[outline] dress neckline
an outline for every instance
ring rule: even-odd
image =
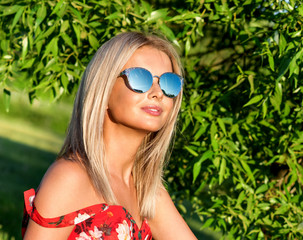
[[[116,209],[122,210],[130,220],[135,227],[139,230],[143,229],[145,225],[149,225],[146,218],[144,218],[139,226],[133,217],[127,209],[121,205],[117,205],[117,204],[112,205],[105,203],[98,203],[74,211],[63,215],[59,217],[65,217],[68,218],[74,216],[77,212],[78,216],[78,220],[70,224],[71,225],[76,225],[75,222],[79,223],[88,219],[92,217],[100,212],[103,212],[109,209],[115,208]],[[45,222],[51,222],[56,219],[58,218],[58,217],[46,218],[40,215],[39,211],[35,208],[34,199],[36,195],[36,191],[34,189],[30,189],[24,193],[24,197],[28,202],[29,203],[25,205],[28,207],[32,206],[33,209],[36,209],[36,211],[35,211],[38,216],[38,218]],[[83,215],[88,212],[92,212],[91,213],[90,215]]]
[[[68,213],[64,215],[50,218],[45,218],[41,216],[35,206],[35,202],[34,200],[36,195],[34,189],[30,189],[24,192],[24,202],[25,204],[23,221],[22,226],[22,236],[24,236],[30,219],[43,227],[50,228],[58,228],[72,226],[74,227],[69,236],[68,240],[83,239],[92,239],[91,236],[96,239],[102,235],[106,239],[146,239],[152,239],[152,233],[146,218],[143,218],[141,226],[139,227],[133,217],[126,208],[120,205],[110,205],[106,203],[99,203]]]

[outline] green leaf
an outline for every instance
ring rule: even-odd
[[[258,204],[257,207],[264,211],[266,211],[270,210],[270,203],[264,202],[262,202]]]
[[[96,50],[100,47],[99,44],[99,43],[95,36],[91,33],[87,35],[89,36],[88,37],[90,45]]]
[[[223,121],[221,118],[217,118],[217,121],[219,125],[225,136],[227,136],[227,134],[224,122]]]
[[[70,26],[68,21],[66,20],[62,22],[64,23],[61,24],[60,31],[61,33],[65,33],[65,32]]]
[[[111,21],[117,19],[121,19],[121,13],[117,12],[115,12],[105,17],[106,20],[110,20]]]
[[[204,224],[203,224],[202,228],[207,228],[211,226],[214,221],[214,218],[208,218]]]
[[[42,6],[41,4],[37,12],[37,16],[34,29],[38,29],[37,28],[42,22],[45,18],[47,13],[47,11],[46,7],[44,3],[42,3]]]
[[[246,209],[249,215],[251,213],[253,208],[254,202],[254,196],[251,194],[248,195],[247,204],[247,208]]]
[[[148,3],[145,1],[141,1],[142,6],[146,13],[149,15],[152,13],[152,8],[149,3]]]
[[[249,74],[248,76],[248,80],[250,85],[250,93],[249,97],[251,97],[255,90],[254,85],[254,75],[253,74]]]
[[[199,160],[201,163],[208,159],[211,159],[213,155],[213,152],[210,150],[208,150],[204,153],[203,154],[200,160]]]
[[[289,68],[289,66],[291,62],[292,59],[290,58],[285,58],[287,59],[283,59],[279,67],[280,71],[279,69],[278,77],[276,81],[280,81],[280,80],[286,73]]]
[[[28,51],[28,38],[26,35],[24,38],[23,36],[22,45],[22,61],[24,61]]]
[[[269,64],[272,71],[274,71],[275,67],[274,60],[272,53],[269,46],[268,42],[265,42],[266,48],[266,54],[268,58]]]
[[[197,157],[199,154],[193,150],[193,149],[188,146],[184,146],[185,149],[194,156]]]
[[[195,163],[193,167],[193,182],[192,180],[193,184],[195,182],[197,177],[200,173],[201,167],[201,162],[199,161]]]
[[[77,46],[81,46],[81,39],[80,35],[81,33],[80,26],[76,24],[72,23],[74,24],[72,25],[76,35],[77,41]]]
[[[58,38],[56,37],[52,39],[48,45],[47,45],[43,56],[42,59],[49,55],[52,51],[53,55],[53,56],[57,56],[58,52],[58,44],[57,46]]]
[[[152,11],[150,15],[147,19],[147,23],[155,22],[156,21],[160,19],[165,20],[166,16],[167,18],[168,13],[168,9],[157,9],[159,10]]]
[[[202,163],[206,160],[211,158],[213,154],[214,153],[210,150],[209,150],[205,152],[199,160],[200,161],[198,161],[194,164],[193,171],[193,184],[196,180],[196,179],[200,172]]]
[[[177,46],[180,48],[180,46],[177,40],[176,39],[175,35],[171,29],[165,24],[161,24],[160,27],[160,28],[167,38]]]
[[[262,104],[262,107],[263,119],[267,116],[268,106],[267,107],[267,102],[268,98],[264,99],[264,100]]]
[[[292,38],[301,37],[302,31],[303,30],[298,30],[300,31],[296,31],[291,34],[291,36]]]
[[[279,42],[279,52],[281,56],[283,54],[287,44],[286,40],[283,34],[282,33],[278,34],[280,35]]]
[[[275,211],[275,215],[280,215],[284,214],[289,211],[290,207],[288,204],[287,205],[283,205],[280,207]]]
[[[292,60],[289,65],[289,78],[291,77],[294,72],[295,72],[298,67],[299,69],[299,67],[296,62],[297,62],[297,60],[302,58],[303,53],[303,49],[299,50],[301,51],[298,51]]]
[[[72,48],[74,52],[78,53],[76,46],[73,44],[72,40],[67,34],[63,33],[61,33],[61,36],[65,43]]]
[[[20,5],[20,7],[15,15],[12,23],[10,27],[10,31],[11,33],[14,27],[15,27],[21,16],[24,10],[24,7],[21,7]]]
[[[43,44],[44,46],[44,41],[42,40],[38,42],[37,41],[36,46],[38,55],[40,55]]]
[[[256,194],[259,194],[264,192],[268,190],[269,186],[268,188],[268,184],[264,184],[259,187],[258,188],[256,191]]]
[[[191,48],[190,40],[188,37],[185,44],[185,56],[187,56]]]
[[[204,124],[206,125],[200,127],[198,131],[195,133],[194,137],[194,141],[196,141],[205,133],[208,126],[208,124]],[[197,121],[199,121],[198,118]]]
[[[251,180],[254,185],[255,185],[255,178],[249,166],[246,162],[246,161],[241,159],[240,161],[244,170],[244,171],[247,175],[249,177],[247,178]]]
[[[235,205],[239,208],[241,204],[244,200],[244,198],[245,200],[247,196],[246,195],[245,191],[241,191],[241,192],[238,197],[237,200],[237,204]]]
[[[21,69],[24,69],[31,68],[36,59],[37,58],[31,58],[33,59],[25,60],[24,62]]]
[[[219,185],[221,185],[224,179],[225,172],[226,168],[226,160],[223,156],[221,159],[221,161],[219,173]]]
[[[261,95],[258,95],[249,100],[243,107],[247,107],[248,106],[259,102],[263,99],[263,95],[259,94]]]
[[[269,53],[267,54],[268,58],[270,67],[272,71],[275,71],[275,68],[274,59],[271,53]]]
[[[83,20],[79,11],[77,11],[74,7],[70,6],[68,6],[68,9],[74,14],[73,18],[82,25],[86,25],[86,24]]]
[[[211,132],[210,130],[211,138],[211,143],[213,148],[215,152],[218,150],[218,143],[216,139],[217,129],[217,127],[214,121],[213,121],[211,125]]]
[[[56,14],[60,17],[62,17],[62,12],[60,10],[64,7],[62,6],[66,3],[65,2],[64,0],[60,0],[56,5],[56,6],[53,10],[51,14],[51,15]]]
[[[268,122],[264,120],[263,120],[258,123],[269,128],[275,131],[275,132],[279,132],[277,128]]]
[[[56,25],[54,25],[50,27],[47,30],[47,31],[39,33],[37,37],[35,39],[35,43],[36,43],[42,40],[42,41],[44,40],[45,42],[45,39],[51,35],[56,29]]]
[[[270,97],[270,101],[274,107],[278,112],[280,112],[280,108],[282,101],[282,84],[277,81],[276,84],[275,91],[274,95]]]
[[[1,13],[2,11],[2,16],[5,16],[13,14],[19,11],[20,7],[21,8],[23,7],[19,5],[12,5],[14,6],[5,7],[4,6],[2,10]]]
[[[237,87],[242,84],[245,80],[245,77],[244,79],[243,74],[241,74],[237,76],[237,80],[236,84],[235,84],[228,89],[228,91],[229,91]]]

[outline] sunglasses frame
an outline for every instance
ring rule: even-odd
[[[128,78],[129,80],[129,75],[132,70],[137,69],[142,69],[148,72],[149,72],[152,77],[152,82],[155,77],[159,79],[159,81],[158,83],[160,87],[161,76],[165,74],[169,73],[174,75],[178,77],[180,80],[180,84],[181,84],[179,93],[175,96],[172,97],[167,95],[166,94],[161,87],[161,90],[165,96],[170,97],[168,98],[173,98],[177,97],[180,93],[182,89],[184,82],[184,78],[181,76],[175,73],[171,72],[166,72],[160,75],[160,76],[154,75],[148,70],[144,68],[140,67],[132,67],[124,70],[119,74],[119,78],[120,77],[126,76],[127,84],[129,88],[133,91],[137,93],[145,93],[145,92],[149,91],[152,86],[147,90],[144,92],[143,91],[141,92],[137,91],[131,87]]]

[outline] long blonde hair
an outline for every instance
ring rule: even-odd
[[[117,78],[123,67],[138,48],[145,46],[149,46],[164,52],[170,59],[172,64],[173,72],[181,75],[182,71],[179,56],[171,44],[167,41],[155,35],[146,35],[142,33],[134,32],[128,32],[119,34],[108,41],[99,48],[87,67],[82,78],[75,100],[72,116],[65,141],[58,157],[80,162],[85,168],[95,188],[102,196],[105,201],[110,204],[117,204],[115,196],[110,185],[106,162],[103,138],[103,124],[109,98],[113,87]],[[141,217],[153,218],[155,211],[155,203],[157,194],[162,185],[163,168],[173,134],[178,113],[180,108],[182,96],[182,91],[174,100],[174,106],[163,128],[156,132],[147,135],[138,150],[132,172],[134,179],[140,211]]]

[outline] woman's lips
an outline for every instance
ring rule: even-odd
[[[161,110],[163,109],[157,106],[146,106],[141,108],[141,109],[147,113],[154,116],[160,116],[163,110]]]

